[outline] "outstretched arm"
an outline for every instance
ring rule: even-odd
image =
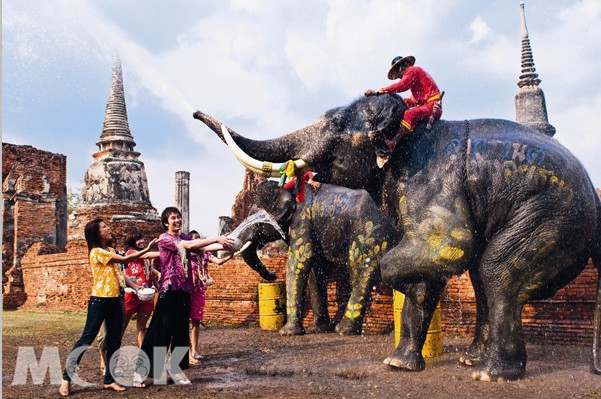
[[[158,251],[150,251],[152,252],[148,252],[139,257],[141,259],[152,259],[156,258],[160,256],[160,252]]]
[[[151,247],[159,241],[159,240],[155,238],[151,241],[149,243],[145,248],[139,251],[134,252],[128,255],[123,256],[115,253],[111,258],[111,262],[128,263],[136,259],[137,259],[149,251]]]
[[[187,240],[181,241],[179,245],[188,250],[201,249],[207,251],[215,250],[213,249],[204,249],[212,244],[218,244],[223,247],[219,248],[215,249],[216,250],[222,249],[233,246],[235,244],[234,240],[226,235],[222,235],[217,237],[197,239],[193,240]]]
[[[210,258],[210,263],[215,263],[213,264],[221,265],[231,259],[233,255],[231,254],[223,258],[219,258],[214,256]]]

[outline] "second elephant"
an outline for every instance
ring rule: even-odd
[[[271,215],[277,223],[254,223],[240,233],[238,237],[242,242],[251,242],[242,252],[243,259],[266,279],[274,279],[256,255],[256,249],[266,243],[278,240],[283,232],[289,249],[286,271],[287,323],[279,332],[283,335],[295,335],[304,333],[301,321],[302,305],[310,271],[314,269],[316,276],[316,299],[313,307],[316,327],[329,322],[326,303],[326,285],[323,268],[345,267],[350,277],[351,291],[343,317],[336,327],[336,332],[343,334],[360,334],[366,307],[374,281],[380,280],[379,261],[389,247],[395,244],[396,232],[384,214],[365,190],[353,190],[323,183],[318,189],[308,185],[305,190],[305,202],[298,202],[290,191],[278,187],[276,181],[266,181],[258,187],[249,219],[254,217],[254,213],[262,209]]]

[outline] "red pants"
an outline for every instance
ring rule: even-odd
[[[437,101],[430,101],[425,104],[421,106],[410,108],[405,111],[403,119],[401,124],[411,131],[414,129],[418,122],[427,122],[429,118],[432,113],[434,105]],[[435,115],[435,120],[437,120],[441,117],[442,113],[442,105],[438,111]]]
[[[154,309],[154,301],[141,301],[135,294],[131,293],[125,293],[125,314],[128,316],[132,316],[137,313],[140,312],[148,314],[152,313]]]

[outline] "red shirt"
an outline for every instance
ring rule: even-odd
[[[410,90],[412,95],[411,99],[405,99],[407,105],[411,107],[424,104],[433,96],[441,92],[432,77],[423,69],[417,66],[409,66],[406,69],[401,79],[397,82],[387,87],[380,89],[381,92],[399,93]]]
[[[151,287],[153,282],[153,277],[151,271],[150,262],[143,259],[136,259],[128,264],[128,266],[125,270],[125,277],[128,278],[132,277],[135,278],[135,283],[140,286],[145,287]],[[129,249],[126,254],[127,255],[136,251],[132,249]]]

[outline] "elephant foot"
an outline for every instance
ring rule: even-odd
[[[332,330],[332,326],[329,321],[327,322],[315,322],[310,326],[307,328],[306,332],[309,333],[318,333],[331,332]]]
[[[476,362],[476,361],[468,357],[466,356],[468,355],[464,355],[459,358],[459,362],[464,365],[467,366],[473,366]]]
[[[525,374],[525,367],[515,366],[517,367],[482,367],[475,370],[472,374],[472,379],[476,381],[491,382],[500,382],[513,380],[517,380],[523,378]]]
[[[459,358],[459,362],[464,365],[468,366],[472,366],[477,365],[481,362],[481,355],[483,352],[482,345],[476,344],[471,344],[466,350],[463,355]]]
[[[345,317],[343,317],[341,321],[337,324],[335,328],[335,332],[341,335],[360,335],[362,328],[362,323],[357,321],[353,321]]]
[[[279,330],[279,334],[283,336],[304,335],[305,331],[301,324],[295,323],[287,323]]]
[[[398,368],[405,371],[423,371],[425,368],[425,362],[420,350],[420,352],[414,352],[404,353],[397,348],[390,356],[385,359],[383,363],[389,366],[393,367]]]

